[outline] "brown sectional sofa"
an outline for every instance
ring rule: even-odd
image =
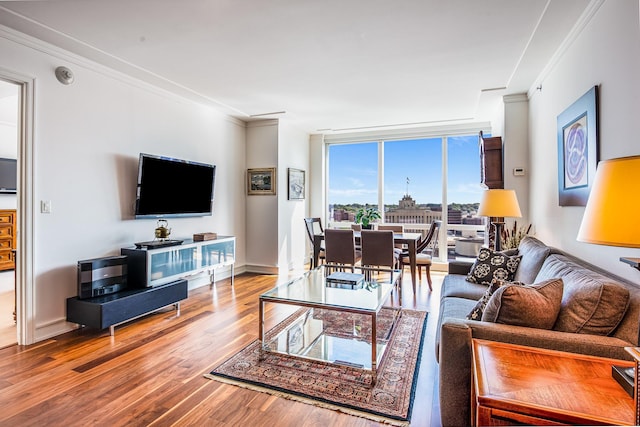
[[[463,426],[471,424],[471,339],[476,338],[613,358],[631,360],[624,347],[638,346],[640,329],[640,285],[625,280],[557,249],[548,246],[533,237],[526,236],[517,250],[506,251],[507,255],[522,255],[514,280],[527,284],[536,284],[551,279],[562,278],[563,286],[562,299],[557,320],[551,330],[465,319],[488,289],[487,285],[472,283],[466,280],[470,265],[452,263],[443,283],[436,341],[436,357],[439,363],[439,393],[442,426]]]

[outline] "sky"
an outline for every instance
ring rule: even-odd
[[[442,202],[442,142],[440,138],[388,141],[384,143],[384,174],[385,204],[396,204],[408,192],[418,204]],[[377,142],[366,143],[331,145],[329,149],[329,204],[367,203],[377,205],[377,168],[378,146]],[[448,162],[448,203],[470,203],[479,202],[482,189],[480,185],[480,165],[477,135],[447,138]]]

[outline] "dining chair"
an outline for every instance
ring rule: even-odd
[[[354,273],[356,264],[360,261],[361,255],[360,251],[356,250],[354,231],[350,229],[327,229],[324,231],[325,251],[325,264],[333,269],[344,270],[348,268]]]
[[[432,254],[426,252],[433,249],[437,244],[439,234],[439,230],[441,225],[441,221],[433,221],[427,233],[418,243],[416,249],[416,264],[418,268],[418,274],[420,278],[424,266],[430,291],[432,290],[432,280],[430,274],[430,268],[432,264]],[[403,251],[398,254],[400,268],[401,272],[404,273],[404,266],[410,264],[409,254],[408,251]]]
[[[394,250],[394,234],[392,230],[362,230],[361,235],[361,242],[362,252],[361,265],[365,270],[365,276],[370,279],[372,271],[387,271],[392,273],[398,264],[398,259]],[[367,267],[373,270],[367,270]]]
[[[395,233],[403,233],[404,231],[404,225],[400,224],[399,225],[391,224],[380,224],[377,226],[377,230],[385,231],[386,230],[390,230],[394,232]]]
[[[404,225],[400,224],[379,224],[377,227],[378,230],[390,230],[394,232],[395,233],[404,233]],[[397,244],[394,246],[398,249],[405,249],[408,247],[405,245],[401,244]]]
[[[319,234],[323,234],[324,230],[322,225],[321,218],[317,217],[308,217],[304,219],[307,234],[310,242],[311,251],[310,260],[310,269],[315,268],[313,255],[314,245],[314,235]],[[318,260],[321,262],[325,259],[326,256],[324,247],[321,246]]]

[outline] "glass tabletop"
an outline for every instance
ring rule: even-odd
[[[348,310],[354,310],[360,312],[378,312],[389,296],[400,276],[400,271],[372,271],[375,278],[371,280],[363,280],[355,285],[350,284],[338,277],[336,282],[327,277],[336,273],[326,266],[322,265],[307,272],[303,276],[282,284],[262,294],[259,299],[292,304]],[[355,274],[363,273],[361,269],[356,268]]]

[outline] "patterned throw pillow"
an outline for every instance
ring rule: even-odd
[[[521,255],[513,256],[508,256],[501,252],[496,252],[486,248],[480,248],[479,254],[467,277],[467,281],[480,284],[490,285],[494,279],[506,281],[512,281],[517,270],[522,257]]]
[[[483,296],[479,299],[477,303],[472,310],[466,317],[466,319],[471,320],[475,320],[480,321],[483,313],[488,302],[491,297],[496,290],[505,283],[508,283],[501,280],[493,280],[485,292]]]

